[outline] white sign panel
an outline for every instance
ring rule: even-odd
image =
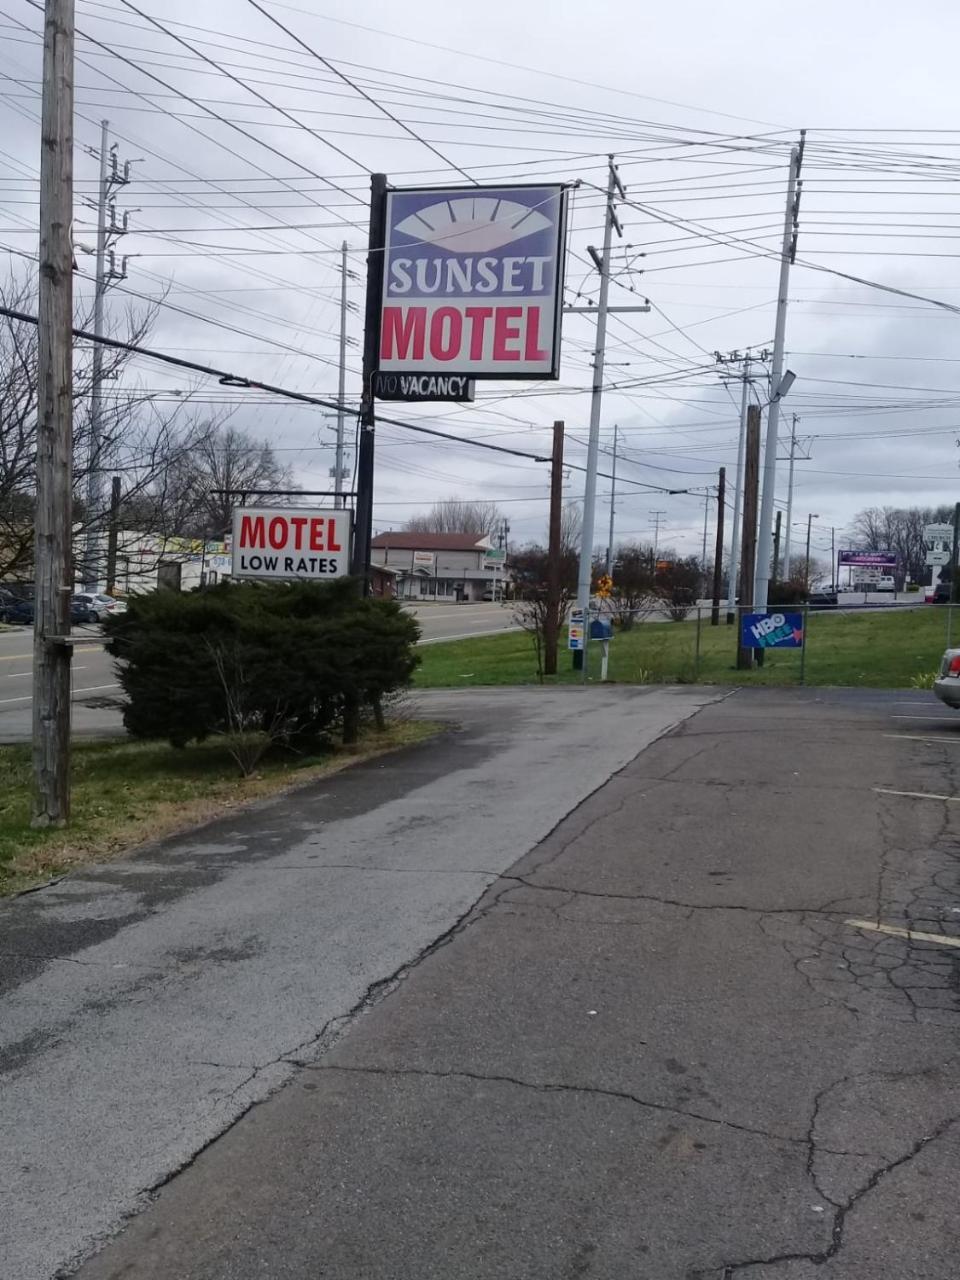
[[[953,526],[948,523],[937,523],[924,526],[924,539],[927,544],[934,544],[944,542],[948,542],[952,543],[953,531]]]
[[[384,271],[378,368],[383,373],[399,372],[504,379],[558,378],[565,229],[566,191],[559,184],[506,187],[399,189],[387,193]]]
[[[233,513],[232,574],[238,578],[269,578],[320,581],[349,574],[351,513],[346,510],[312,510],[297,508],[246,508],[236,508]]]
[[[412,558],[414,567],[432,568],[435,560],[435,556],[433,552],[425,551],[414,551]]]
[[[941,567],[950,563],[951,552],[946,550],[928,550],[926,554],[925,564],[929,567]]]

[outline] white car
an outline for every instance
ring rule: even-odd
[[[103,621],[107,616],[125,612],[127,607],[125,602],[117,600],[110,596],[99,593],[79,593],[74,596],[74,600],[81,608],[85,608],[90,619],[98,623]]]
[[[949,648],[945,652],[941,661],[941,665],[933,686],[936,696],[947,705],[955,709],[960,708],[960,648]]]

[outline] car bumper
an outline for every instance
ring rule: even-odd
[[[943,677],[935,680],[933,687],[936,696],[947,705],[954,708],[960,708],[960,678],[954,677]]]

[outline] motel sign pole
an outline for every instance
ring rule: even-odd
[[[379,355],[380,311],[383,284],[387,177],[384,173],[371,174],[371,203],[368,252],[359,442],[357,461],[357,488],[352,567],[353,574],[363,578],[362,594],[370,593],[370,566],[372,531],[375,448],[375,410],[374,381]]]

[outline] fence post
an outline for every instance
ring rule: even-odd
[[[805,605],[803,611],[803,643],[801,649],[800,674],[799,682],[801,686],[805,684],[805,676],[806,656],[808,637],[808,628],[809,606]]]

